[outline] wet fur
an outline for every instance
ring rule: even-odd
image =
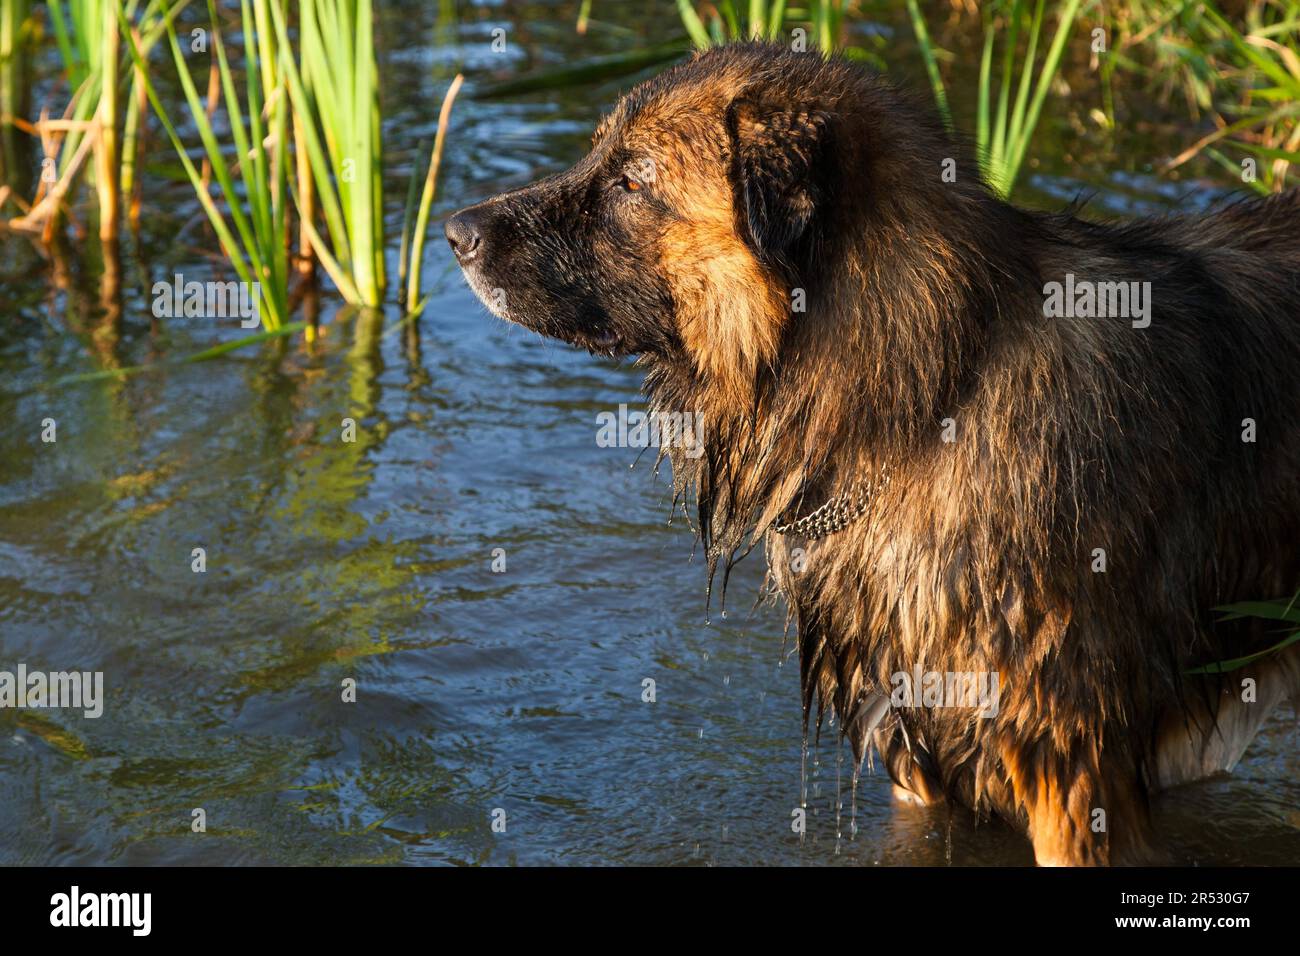
[[[760,541],[798,634],[805,715],[818,726],[831,710],[860,757],[874,740],[893,780],[928,802],[946,799],[1024,826],[1040,863],[1119,863],[1158,859],[1147,800],[1152,791],[1231,767],[1273,706],[1300,688],[1300,657],[1294,649],[1220,678],[1187,675],[1195,665],[1243,655],[1278,640],[1251,621],[1216,625],[1216,604],[1292,594],[1300,580],[1300,193],[1236,201],[1206,215],[1146,219],[1115,225],[1020,210],[994,197],[926,105],[850,64],[751,44],[702,54],[632,91],[599,129],[592,155],[561,177],[493,200],[508,318],[579,345],[617,340],[616,352],[639,353],[654,407],[703,412],[705,456],[672,455],[678,489],[693,499],[712,570]],[[893,673],[933,670],[999,672],[1002,690],[998,716],[979,720],[969,709],[881,709]],[[1069,274],[1094,281],[1152,281],[1152,325],[1136,330],[1127,318],[1044,318],[1044,285]],[[863,517],[838,534],[809,542],[774,532],[777,521],[805,513],[885,467],[891,477]],[[653,155],[656,181],[631,207],[599,190],[626,156]],[[1242,679],[1259,681],[1258,702],[1242,703]],[[940,181],[945,158],[957,160],[956,183]],[[1256,421],[1257,442],[1241,441],[1245,418]],[[1108,570],[1093,572],[1093,549],[1105,549]],[[480,292],[494,274],[467,269]],[[794,289],[806,296],[806,312],[791,310]]]

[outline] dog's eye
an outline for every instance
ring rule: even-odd
[[[628,174],[623,174],[616,182],[616,186],[623,191],[629,193],[638,193],[644,188],[641,182]]]

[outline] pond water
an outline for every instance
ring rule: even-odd
[[[29,242],[9,237],[0,253],[0,669],[103,671],[106,702],[98,720],[67,711],[0,710],[0,863],[119,864],[339,863],[1024,865],[1033,862],[1027,841],[999,824],[975,824],[967,813],[895,808],[885,776],[864,774],[856,796],[856,837],[850,834],[849,758],[825,737],[808,760],[809,831],[802,841],[789,825],[802,790],[798,674],[779,607],[749,608],[761,580],[758,558],[743,562],[729,586],[730,617],[705,622],[704,570],[687,528],[669,522],[669,483],[638,450],[597,447],[597,413],[639,403],[639,375],[630,367],[551,344],[487,316],[460,280],[435,222],[425,259],[434,296],[419,324],[399,325],[397,308],[366,317],[324,302],[325,335],[314,349],[298,341],[118,381],[44,387],[62,375],[186,354],[243,333],[213,320],[152,318],[149,287],[175,273],[224,279],[188,185],[151,177],[143,243],[126,251],[120,321],[100,317],[92,254],[47,263]],[[597,21],[584,38],[573,32],[574,5],[384,4],[379,34],[391,195],[401,198],[417,148],[431,137],[442,89],[458,68],[475,84],[664,38],[678,29],[671,4],[595,2]],[[1300,860],[1300,794],[1295,727],[1289,712],[1269,724],[1234,775],[1162,797],[1156,815],[1187,863],[1264,863]],[[562,167],[580,157],[593,124],[627,80],[553,93],[457,103],[435,215]],[[1161,180],[1151,166],[1186,143],[1140,125],[1103,143],[1070,113],[1043,130],[1038,164],[1019,199],[1055,207],[1092,187],[1094,212],[1123,215],[1204,200],[1210,184]],[[905,60],[906,36],[883,23],[887,58]],[[357,421],[357,442],[341,441],[342,419]],[[49,69],[33,98],[57,95]],[[45,418],[57,421],[57,442],[40,441]],[[206,549],[206,572],[191,571],[192,550]],[[506,30],[506,52],[492,52],[493,29]],[[206,812],[206,833],[191,832],[194,809]],[[356,703],[341,701],[344,680],[356,680]],[[156,170],[172,162],[163,143],[153,151]],[[388,216],[392,236],[401,228],[400,200]],[[655,703],[641,701],[644,680],[655,681]]]

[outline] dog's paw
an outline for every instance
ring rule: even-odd
[[[892,786],[892,794],[895,801],[900,804],[909,806],[924,807],[929,805],[928,801],[920,795],[895,783]]]

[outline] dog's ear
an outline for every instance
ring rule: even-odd
[[[725,116],[731,154],[729,171],[739,232],[762,262],[785,267],[791,266],[791,253],[810,228],[824,198],[822,185],[831,132],[831,114],[815,108],[777,105],[743,93],[730,103]]]

